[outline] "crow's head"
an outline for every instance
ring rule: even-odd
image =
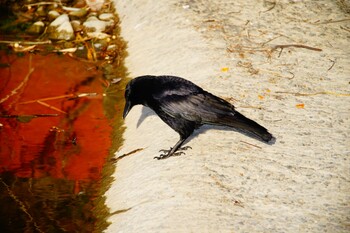
[[[152,80],[154,76],[142,76],[134,79],[129,82],[126,87],[125,92],[125,101],[126,101],[124,110],[123,114],[123,118],[125,118],[133,106],[141,104],[147,106],[147,104],[148,96],[152,94],[151,93]]]

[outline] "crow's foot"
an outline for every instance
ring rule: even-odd
[[[186,153],[182,151],[184,150],[191,149],[193,148],[189,146],[184,146],[186,147],[182,147],[177,150],[177,152],[175,152],[171,153],[172,149],[171,147],[169,150],[167,150],[163,149],[158,152],[164,152],[164,153],[158,156],[154,157],[154,159],[159,159],[157,160],[164,159],[165,159],[172,156],[179,156],[183,154],[184,154]]]
[[[189,146],[186,146],[182,147],[176,150],[178,151],[182,151],[190,149],[191,149],[193,148]],[[164,152],[165,154],[170,153],[170,152],[172,149],[171,147],[169,150],[163,149],[159,150],[159,152]],[[183,153],[185,152],[180,152]]]

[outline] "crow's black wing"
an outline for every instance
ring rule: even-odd
[[[175,118],[180,117],[190,121],[193,121],[199,124],[206,124],[204,123],[213,124],[220,123],[222,117],[226,117],[229,115],[233,116],[235,112],[234,107],[226,101],[207,92],[202,90],[199,91],[191,92],[186,91],[182,92],[171,92],[167,95],[163,95],[159,100],[159,106],[162,111]]]

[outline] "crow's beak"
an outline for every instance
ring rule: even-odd
[[[131,102],[130,101],[126,101],[123,114],[123,119],[125,119],[125,118],[129,112],[132,106],[131,107]]]

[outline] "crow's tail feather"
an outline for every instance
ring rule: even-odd
[[[273,137],[273,135],[268,132],[268,130],[254,121],[246,117],[238,112],[234,112],[236,113],[232,116],[222,118],[222,124],[228,126],[242,130],[246,131],[256,136],[262,140],[266,142],[270,142]]]

